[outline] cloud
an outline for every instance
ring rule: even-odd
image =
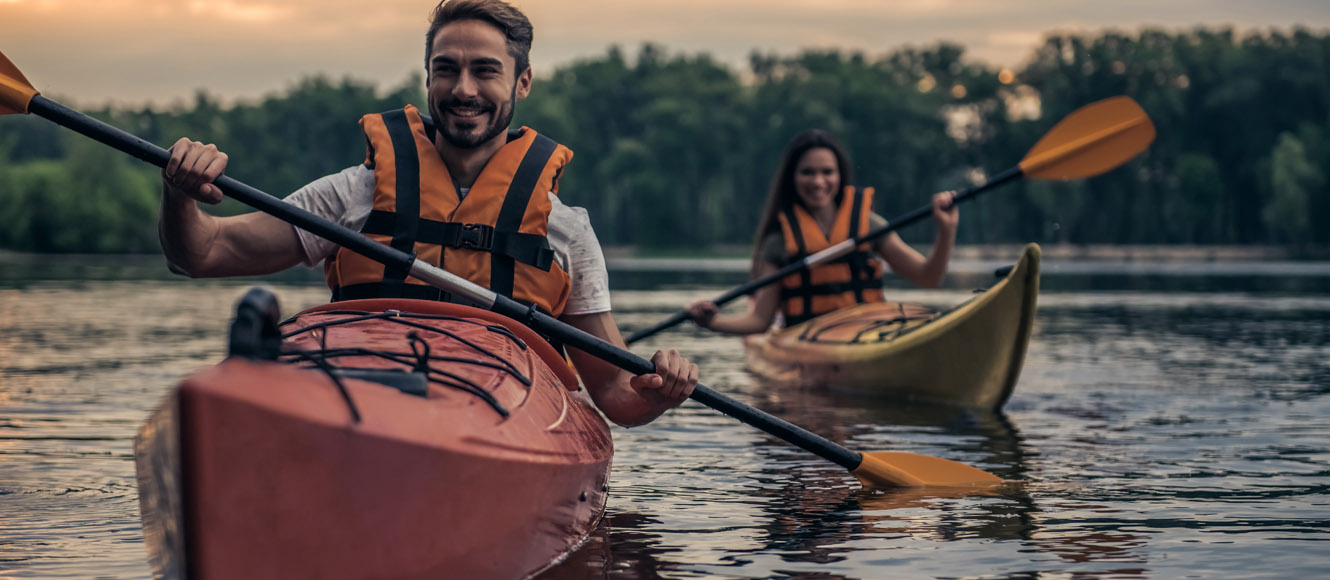
[[[419,68],[431,0],[85,0],[0,0],[0,47],[44,91],[99,102],[106,99],[165,102],[188,97],[201,86],[218,95],[254,97],[280,89],[304,75],[323,73],[337,77],[348,75],[392,86]],[[1185,28],[1200,24],[1234,24],[1255,27],[1330,26],[1330,14],[1322,0],[1119,0],[1112,2],[1081,0],[890,0],[514,0],[537,26],[532,58],[538,74],[574,59],[600,55],[612,44],[631,50],[652,41],[674,52],[706,52],[740,69],[754,50],[790,55],[805,47],[836,47],[880,55],[905,46],[928,46],[944,40],[966,46],[968,57],[1003,66],[1019,66],[1050,29],[1133,29],[1143,25]]]
[[[191,0],[184,4],[191,13],[215,19],[235,21],[254,24],[290,21],[290,17],[294,14],[294,8],[288,4],[265,2],[239,2],[228,0]]]

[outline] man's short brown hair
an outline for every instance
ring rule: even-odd
[[[533,27],[525,15],[515,7],[500,0],[443,0],[436,6],[431,15],[431,24],[426,36],[426,47],[425,64],[427,71],[436,33],[449,23],[470,19],[488,22],[500,30],[506,38],[509,55],[513,57],[515,62],[515,76],[529,68],[529,53],[533,38]]]

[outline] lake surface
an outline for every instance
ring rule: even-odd
[[[912,451],[972,464],[1016,482],[992,496],[951,496],[862,490],[843,470],[691,402],[646,427],[614,430],[616,452],[607,519],[588,544],[544,578],[1310,578],[1330,575],[1330,270],[1325,264],[1146,266],[1045,262],[1037,322],[1020,382],[1002,416],[772,387],[744,371],[740,341],[681,327],[635,345],[638,353],[674,346],[700,364],[706,384],[860,450]],[[135,430],[182,375],[220,359],[232,304],[254,281],[196,281],[164,276],[160,258],[14,258],[0,262],[0,578],[148,578],[131,452]],[[614,271],[616,318],[626,331],[652,324],[695,298],[714,295],[743,280],[733,267],[674,272],[647,266]],[[991,263],[957,263],[945,289],[926,291],[892,287],[891,297],[943,306],[960,302],[990,280]],[[286,314],[327,300],[308,271],[264,282],[279,294]]]

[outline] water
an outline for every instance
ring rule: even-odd
[[[613,430],[617,448],[607,520],[585,546],[545,578],[1309,578],[1330,570],[1330,295],[1323,265],[1234,273],[1228,265],[1194,272],[1096,270],[1083,264],[1046,264],[1037,323],[1020,383],[1001,416],[772,388],[743,371],[739,341],[682,328],[645,340],[636,351],[674,346],[701,364],[706,384],[860,450],[904,450],[966,462],[1017,482],[990,496],[863,491],[844,471],[691,402],[647,427]],[[251,282],[184,280],[161,275],[160,259],[130,261],[74,259],[0,263],[0,578],[147,578],[132,458],[132,435],[180,375],[220,359],[231,305]],[[647,271],[614,272],[616,316],[624,329],[645,327],[693,298],[714,295],[742,278],[735,272],[663,273]],[[892,297],[940,305],[958,302],[984,281],[988,263],[958,264],[950,288],[933,291],[892,288]],[[300,272],[271,283],[287,312],[324,302],[327,294]]]

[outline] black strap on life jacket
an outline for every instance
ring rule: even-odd
[[[558,146],[546,136],[538,135],[521,162],[506,194],[496,225],[444,222],[420,217],[420,172],[418,154],[411,128],[403,110],[392,110],[382,115],[394,149],[394,160],[397,171],[395,188],[396,200],[395,211],[372,210],[360,233],[392,236],[391,246],[414,256],[415,243],[420,242],[492,253],[490,290],[512,299],[515,263],[520,262],[547,272],[552,267],[554,254],[547,237],[519,231],[526,210],[544,168]],[[410,272],[399,266],[386,266],[383,281],[344,287],[334,290],[334,300],[374,297],[419,298],[448,301],[446,293],[433,288],[404,284]],[[423,117],[427,131],[432,133],[434,128],[432,120]],[[509,134],[510,140],[520,135],[515,131]]]
[[[510,260],[530,265],[548,272],[553,263],[554,253],[546,236],[503,230],[484,224],[468,224],[417,218],[416,242],[484,251],[503,256]],[[361,231],[368,234],[392,235],[397,216],[392,212],[372,210]]]
[[[785,326],[792,326],[819,316],[826,313],[814,313],[806,306],[812,302],[812,297],[822,295],[837,295],[847,292],[855,292],[859,304],[864,302],[864,293],[871,290],[880,292],[884,285],[883,280],[879,277],[860,277],[847,282],[830,283],[815,285],[802,285],[797,288],[781,288],[781,301],[796,298],[803,298],[806,307],[802,314],[796,316],[786,315]],[[847,256],[828,262],[830,264],[847,262],[850,256]]]
[[[859,226],[862,215],[862,204],[864,193],[864,189],[854,189],[854,197],[850,200],[842,200],[852,202],[850,221],[848,225],[848,234],[850,238],[857,238],[860,232]],[[857,281],[867,272],[872,272],[868,268],[865,252],[851,252],[851,256],[859,254],[862,259],[849,259],[849,266],[852,280]],[[856,288],[854,289],[856,302],[861,303],[865,301],[863,288]]]
[[[872,252],[857,248],[849,253],[818,266],[846,263],[850,270],[850,281],[813,285],[811,277],[811,269],[805,269],[800,272],[801,284],[794,289],[781,285],[780,296],[782,303],[791,299],[803,299],[803,314],[796,316],[787,316],[786,325],[791,326],[821,315],[811,313],[814,296],[836,295],[853,291],[857,303],[865,303],[867,291],[879,291],[884,286],[881,277],[874,276],[871,264]],[[797,253],[789,258],[791,262],[806,258],[809,254],[792,205],[782,209],[797,244]],[[863,190],[856,190],[853,199],[842,201],[854,204],[851,211],[850,238],[861,236],[862,201]]]
[[[528,244],[520,249],[536,252],[536,257],[520,260],[548,272],[553,255],[545,236],[518,233],[531,198],[536,195],[548,195],[547,191],[535,191],[537,185],[546,165],[558,146],[553,140],[538,134],[517,168],[502,205],[494,229],[503,242],[504,247],[513,246],[514,253],[491,250],[490,289],[510,297],[513,293],[515,262],[519,260],[518,248],[524,241]],[[539,245],[531,245],[537,239]],[[544,258],[543,267],[539,261]],[[515,236],[527,236],[522,239]]]
[[[414,138],[404,111],[400,109],[382,113],[394,148],[394,159],[396,170],[396,212],[372,210],[361,230],[361,233],[392,236],[392,247],[414,256],[414,243],[419,242],[490,252],[493,257],[491,264],[491,290],[533,308],[532,303],[513,297],[514,263],[519,262],[547,271],[552,267],[554,254],[547,237],[518,231],[543,169],[556,150],[557,144],[546,136],[538,135],[521,162],[501,207],[496,226],[437,221],[420,217],[419,163]],[[386,268],[383,281],[342,286],[332,289],[331,301],[384,298],[416,299],[467,304],[465,300],[455,298],[451,293],[431,286],[404,283],[410,272],[402,268]],[[431,117],[421,116],[427,134],[432,140],[436,129]],[[540,333],[560,353],[564,352],[562,344]],[[510,141],[521,136],[520,131],[511,131],[507,137]],[[366,165],[373,170],[372,153]],[[535,307],[538,311],[550,315],[543,308]]]
[[[420,167],[413,135],[404,110],[392,110],[382,115],[394,149],[396,176],[395,192],[396,198],[395,215],[390,232],[382,234],[392,236],[391,246],[395,249],[414,256],[414,240],[416,239],[420,209],[419,183]],[[390,289],[401,287],[410,271],[400,265],[385,266],[382,284]]]
[[[790,225],[791,233],[797,245],[796,254],[790,257],[790,262],[803,259],[809,255],[798,219],[791,204],[782,208],[786,217],[786,221]],[[799,288],[812,288],[811,269],[805,268],[798,272],[801,278]],[[812,310],[812,294],[803,296],[803,307],[802,312],[807,313]],[[788,298],[796,296],[789,292],[789,288],[782,284],[780,294],[782,304]]]

